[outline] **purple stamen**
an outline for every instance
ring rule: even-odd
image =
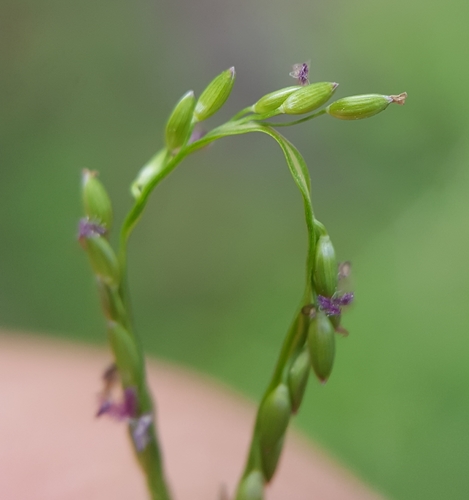
[[[199,128],[194,128],[190,137],[188,144],[192,144],[192,143],[197,141],[206,135],[208,133],[204,130]]]
[[[341,312],[340,305],[335,302],[333,298],[323,297],[325,296],[319,295],[318,296],[318,300],[319,308],[327,314],[327,315],[331,316],[336,315],[340,315]]]
[[[343,295],[336,298],[337,302],[341,305],[339,306],[346,306],[350,304],[353,301],[354,297],[354,293],[350,292],[346,293],[343,294]]]
[[[136,389],[132,387],[127,387],[124,392],[124,400],[123,405],[124,413],[130,418],[134,418],[137,414],[138,407],[137,400],[137,396]]]
[[[319,308],[329,316],[336,316],[341,314],[341,307],[349,305],[353,301],[354,295],[353,293],[346,293],[340,296],[334,296],[330,298],[320,295],[318,295],[318,302]]]
[[[128,421],[133,441],[138,452],[142,452],[151,440],[151,435],[150,431],[153,420],[152,414],[146,413],[137,418],[138,408],[137,392],[134,387],[127,387],[124,391],[124,397],[122,402],[114,402],[109,398],[102,400],[96,416],[98,417],[105,414],[116,420],[121,421],[125,420]]]
[[[308,80],[309,69],[308,65],[305,63],[304,62],[301,66],[301,68],[298,75],[298,80],[301,85],[305,85],[310,82]]]
[[[104,414],[111,414],[113,405],[112,401],[106,399],[106,400],[101,401],[100,407],[99,408],[96,414],[96,417],[100,417]]]
[[[101,403],[96,415],[98,417],[106,414],[112,418],[119,421],[127,419],[132,419],[136,417],[137,413],[137,396],[135,388],[129,387],[124,390],[124,398],[122,402],[116,402],[109,399],[104,399]]]
[[[297,79],[298,84],[303,86],[309,84],[308,76],[309,74],[309,64],[305,62],[306,63],[300,63],[293,65],[293,70],[294,71],[290,72],[290,76]]]
[[[131,432],[134,443],[137,450],[139,452],[143,451],[151,440],[150,430],[153,419],[151,414],[145,414],[137,419],[132,419],[130,422]]]
[[[87,218],[83,218],[79,220],[78,233],[78,239],[82,239],[97,236],[104,236],[107,232],[106,228],[95,221],[91,221]]]

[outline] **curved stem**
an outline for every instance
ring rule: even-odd
[[[229,121],[230,122],[239,120],[239,119],[247,114],[252,113],[252,106],[250,106],[243,109],[234,115]]]
[[[127,241],[133,229],[141,216],[152,191],[164,178],[170,174],[185,157],[212,142],[223,137],[254,132],[260,132],[269,135],[278,143],[282,150],[292,175],[303,197],[305,216],[308,233],[308,246],[305,289],[299,309],[286,335],[274,372],[262,399],[260,407],[266,398],[280,383],[285,381],[295,353],[303,347],[305,340],[304,328],[300,328],[300,318],[302,307],[310,303],[312,298],[311,278],[314,263],[315,239],[314,216],[310,196],[310,179],[304,160],[294,146],[279,133],[267,125],[258,123],[252,119],[264,119],[268,116],[257,115],[229,122],[213,130],[194,143],[185,145],[177,154],[169,158],[166,163],[156,175],[143,187],[140,195],[124,221],[120,235],[119,259],[123,273],[125,273]],[[162,474],[162,469],[157,438],[153,428],[152,437],[152,445],[149,449],[149,462],[157,476],[154,485],[151,484],[153,473],[144,466],[148,462],[139,456],[139,460],[145,470],[151,491],[154,499],[168,500],[169,497]],[[258,417],[257,415],[248,458],[243,478],[251,471],[259,467],[258,442]],[[154,486],[160,488],[159,492],[153,492]]]
[[[261,121],[262,124],[271,126],[272,127],[283,127],[295,125],[300,124],[315,118],[322,115],[326,113],[326,109],[323,109],[306,117],[295,121],[287,122],[283,123],[279,123],[265,122]]]

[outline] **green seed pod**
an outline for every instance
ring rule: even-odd
[[[345,120],[354,120],[366,118],[373,116],[385,110],[390,103],[404,104],[407,94],[405,93],[395,96],[390,96],[374,94],[353,96],[347,97],[339,100],[332,103],[326,108],[326,112],[333,117]]]
[[[184,95],[176,105],[166,124],[166,129],[165,134],[167,149],[172,152],[180,148],[185,143],[189,136],[196,102],[193,91],[189,91]]]
[[[221,108],[228,98],[234,85],[235,75],[235,70],[233,66],[216,77],[206,88],[201,95],[196,105],[194,115],[197,121],[202,121],[208,118],[217,112]]]
[[[93,236],[80,240],[87,253],[94,272],[106,285],[113,287],[118,287],[120,280],[120,271],[117,257],[108,241],[104,238],[100,236]]]
[[[97,178],[97,172],[84,169],[82,175],[82,194],[85,213],[88,219],[99,223],[108,231],[110,230],[113,218],[111,201],[103,185]]]
[[[136,178],[131,185],[131,193],[135,199],[139,198],[143,190],[162,170],[165,164],[165,160],[167,155],[167,150],[163,149],[154,156],[139,172]]]
[[[328,235],[321,235],[318,240],[316,250],[314,274],[313,275],[313,285],[317,293],[326,297],[332,297],[335,292],[336,292],[338,283],[338,266],[334,248]]]
[[[101,305],[105,316],[110,321],[125,322],[127,315],[125,307],[116,288],[114,287],[110,287],[100,280],[97,281],[97,282]]]
[[[328,379],[331,373],[333,367],[335,352],[335,335],[334,328],[329,319],[323,312],[318,311],[315,318],[311,322],[308,337],[308,345],[310,354],[310,358],[313,370],[321,382],[325,383]]]
[[[285,384],[281,384],[274,389],[264,401],[259,412],[259,432],[261,447],[268,448],[275,444],[282,436],[287,428],[291,412],[291,406],[288,389]]]
[[[236,500],[263,500],[264,498],[263,491],[264,493],[264,481],[262,473],[258,470],[254,470],[247,476],[243,479],[240,485],[236,496]]]
[[[337,83],[323,82],[315,83],[303,87],[290,95],[279,108],[280,112],[294,115],[307,113],[313,111],[323,105],[330,99],[338,85]]]
[[[288,388],[285,384],[281,384],[270,393],[264,401],[259,411],[258,422],[258,430],[260,450],[264,472],[266,476],[269,480],[275,469],[272,470],[272,457],[277,462],[279,454],[277,454],[279,443],[282,440],[288,425],[291,413],[291,403]]]
[[[124,387],[134,386],[135,387],[140,387],[142,378],[142,361],[140,357],[134,340],[131,335],[123,326],[118,323],[112,322],[108,322],[108,334],[109,340],[114,356],[117,367]]]
[[[252,112],[260,114],[267,113],[275,110],[284,103],[284,102],[290,95],[303,87],[301,86],[292,86],[285,88],[281,89],[268,94],[264,96],[255,103],[252,107]]]
[[[291,401],[292,413],[295,414],[298,410],[302,401],[308,380],[310,368],[310,362],[308,350],[305,346],[293,363],[289,371],[288,378],[288,384]]]
[[[264,452],[263,453],[261,449],[262,469],[264,474],[264,478],[267,484],[271,481],[274,475],[280,458],[284,443],[285,433],[281,437],[270,450],[269,452]]]

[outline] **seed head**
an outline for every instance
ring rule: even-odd
[[[294,115],[308,113],[315,110],[324,104],[330,99],[338,85],[337,83],[329,82],[320,82],[305,86],[290,95],[279,108],[280,112]]]
[[[288,386],[282,383],[273,390],[264,400],[259,410],[258,419],[258,428],[259,444],[261,460],[264,476],[269,482],[275,471],[283,443],[284,435],[286,431],[291,414],[291,403]]]
[[[120,281],[120,269],[118,260],[114,251],[106,238],[102,237],[99,233],[93,230],[79,240],[82,246],[88,255],[92,267],[95,274],[105,283],[110,286],[117,286]],[[89,230],[85,229],[83,235]]]
[[[112,208],[110,199],[104,187],[97,177],[97,172],[84,169],[82,173],[82,194],[85,213],[88,219],[97,222],[108,230],[111,228],[113,215],[112,212]]]
[[[329,319],[324,312],[319,311],[311,323],[308,335],[308,345],[312,367],[319,380],[324,384],[330,376],[333,366],[335,354],[335,333],[334,328]]]
[[[265,95],[256,102],[252,107],[253,112],[260,114],[263,113],[267,113],[275,110],[281,106],[284,102],[291,94],[295,92],[301,88],[300,86],[291,86],[270,93]]]
[[[356,120],[370,117],[383,111],[392,103],[403,105],[408,94],[404,92],[403,94],[389,96],[385,95],[374,94],[362,95],[346,97],[332,103],[326,108],[326,112],[333,117],[344,120]]]
[[[202,93],[197,102],[194,113],[194,116],[197,121],[202,121],[208,118],[218,111],[221,108],[228,98],[234,85],[235,75],[235,70],[233,66],[216,77],[206,88]]]
[[[167,123],[165,133],[166,143],[168,150],[174,153],[185,143],[189,135],[194,111],[196,103],[193,91],[189,91],[182,97],[175,107]]]
[[[338,267],[334,248],[330,238],[327,234],[319,237],[316,250],[315,263],[313,278],[313,285],[317,293],[326,297],[332,297],[335,293],[337,289],[338,279]]]
[[[294,362],[293,362],[288,374],[288,385],[290,396],[292,409],[292,413],[297,413],[303,398],[310,370],[309,353],[304,349],[297,357]]]

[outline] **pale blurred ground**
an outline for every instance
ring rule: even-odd
[[[147,499],[143,477],[133,459],[124,425],[107,420],[93,418],[96,408],[100,374],[111,360],[105,350],[47,339],[39,339],[26,335],[2,332],[0,336],[0,389],[3,405],[0,415],[0,498],[11,500],[100,500],[107,498],[116,500]],[[170,364],[149,360],[149,382],[158,399],[158,424],[165,455],[165,466],[175,499],[217,500],[222,490],[232,494],[241,473],[255,413],[255,407],[236,394],[206,377]],[[272,500],[380,500],[380,496],[370,491],[323,453],[314,448],[304,436],[290,431],[277,476],[268,490],[267,499]]]

